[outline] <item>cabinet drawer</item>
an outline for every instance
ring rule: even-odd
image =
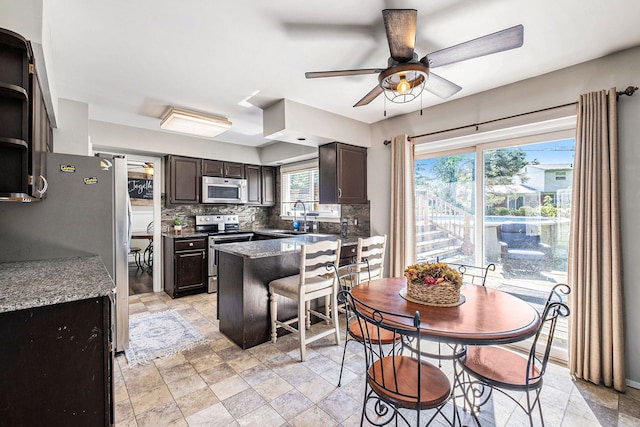
[[[187,240],[177,240],[174,245],[175,251],[191,250],[196,249],[205,249],[206,245],[206,239],[189,239]]]

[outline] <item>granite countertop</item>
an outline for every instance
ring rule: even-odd
[[[325,240],[336,241],[340,236],[328,234],[314,234],[310,233],[291,236],[275,239],[261,240],[257,240],[246,242],[230,243],[217,246],[216,249],[221,252],[252,259],[261,258],[299,252],[302,244],[310,244]],[[357,244],[357,237],[350,237],[352,238],[341,239],[343,246]],[[267,235],[268,230],[255,231]]]
[[[177,234],[173,232],[163,233],[162,232],[162,236],[175,239],[184,238],[199,238],[208,237],[208,233],[204,232],[197,232],[193,230],[183,230],[181,233]]]
[[[110,295],[114,290],[114,284],[99,256],[87,256],[83,257],[63,258],[41,260],[0,263],[0,313],[50,305]]]

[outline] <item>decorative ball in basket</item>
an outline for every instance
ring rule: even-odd
[[[456,305],[461,302],[460,289],[462,285],[462,276],[457,270],[444,263],[421,263],[410,265],[406,268],[404,274],[407,279],[407,296],[413,299],[429,305]]]

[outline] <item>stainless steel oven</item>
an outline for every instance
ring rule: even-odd
[[[231,243],[251,241],[254,233],[234,233],[232,234],[210,234],[208,238],[208,254],[209,258],[208,281],[208,293],[217,292],[218,265],[217,258],[217,248],[221,245]]]
[[[217,248],[222,244],[250,241],[253,237],[253,232],[240,232],[239,225],[239,219],[238,215],[205,215],[201,216],[196,216],[196,231],[201,232],[206,232],[209,234],[208,241],[208,284],[207,291],[210,293],[217,292],[218,264],[217,259]]]

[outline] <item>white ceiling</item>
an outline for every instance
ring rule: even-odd
[[[377,75],[370,75],[306,80],[304,71],[385,67],[389,54],[381,16],[382,8],[416,8],[418,12],[416,52],[418,56],[519,24],[525,27],[525,42],[522,48],[438,68],[436,73],[464,87],[452,100],[593,59],[640,44],[640,0],[433,0],[429,1],[389,0],[242,0],[222,1],[200,0],[109,0],[56,0],[50,3],[50,25],[55,81],[59,97],[88,103],[90,119],[158,130],[160,119],[169,105],[227,116],[233,123],[233,129],[214,139],[251,146],[259,146],[272,142],[262,137],[262,110],[256,106],[244,107],[238,103],[257,93],[249,102],[264,107],[283,98],[367,123],[383,120],[384,97],[380,96],[369,105],[356,108],[351,107],[377,83]],[[404,105],[387,103],[387,117],[420,110],[420,99]],[[444,101],[425,91],[421,106],[428,107]]]

